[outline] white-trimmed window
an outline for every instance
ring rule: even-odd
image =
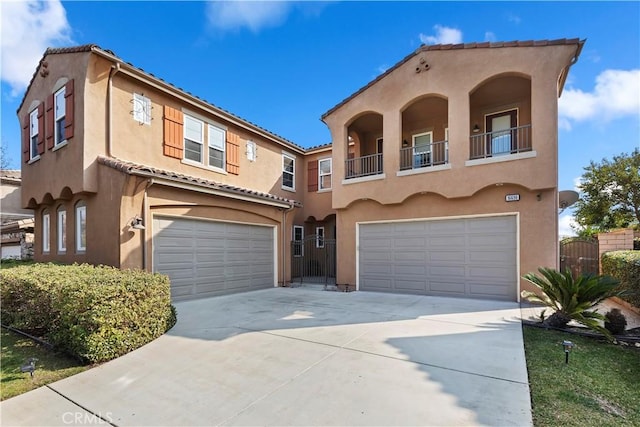
[[[282,155],[282,186],[284,189],[295,190],[295,157],[284,153]]]
[[[325,244],[325,228],[323,227],[316,227],[316,248],[324,248]]]
[[[48,210],[44,210],[42,216],[42,253],[50,253],[50,215]]]
[[[226,134],[225,130],[212,125],[208,125],[208,136],[209,158],[209,166],[217,168],[224,169],[225,163],[225,154]]]
[[[255,142],[251,141],[247,141],[246,146],[246,151],[247,159],[252,162],[256,160],[257,158],[257,147]]]
[[[142,125],[142,124],[151,125],[151,100],[143,95],[142,94],[134,93],[133,96],[133,119]]]
[[[319,189],[332,189],[332,159],[330,158],[326,159],[319,160],[318,164],[319,182]]]
[[[66,251],[66,209],[62,206],[57,209],[57,247],[58,253],[65,253]]]
[[[433,132],[429,131],[429,132],[420,133],[412,136],[413,146],[414,168],[419,168],[432,165],[432,154]]]
[[[37,108],[31,112],[29,116],[30,139],[29,144],[30,159],[34,159],[39,156],[37,143],[39,130],[38,123],[38,110]]]
[[[299,257],[304,255],[304,246],[303,248],[304,240],[304,229],[302,226],[294,225],[293,228],[293,239],[294,243],[293,248],[293,256]]]
[[[66,141],[65,135],[66,113],[65,95],[66,91],[64,86],[63,88],[57,91],[54,96],[54,145],[58,145]]]
[[[79,201],[75,207],[75,230],[76,248],[76,252],[86,252],[86,205],[83,201]]]
[[[184,117],[184,159],[200,163],[203,163],[202,155],[203,139],[203,122],[185,114]]]

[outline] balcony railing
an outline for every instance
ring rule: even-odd
[[[436,165],[440,165],[448,163],[448,141],[440,141],[429,144],[403,148],[400,151],[400,170],[406,170],[430,167]]]
[[[524,152],[532,150],[531,135],[531,125],[525,125],[504,130],[474,135],[470,136],[470,160],[490,157],[513,154]]]
[[[345,178],[348,179],[368,176],[380,174],[383,172],[382,153],[345,160]]]

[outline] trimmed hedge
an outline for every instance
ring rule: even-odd
[[[167,276],[136,270],[122,270],[105,266],[77,265],[58,265],[49,263],[29,265],[0,270],[0,297],[2,301],[2,323],[41,336],[54,345],[71,354],[90,362],[102,362],[116,358],[157,338],[173,326],[176,320],[175,308],[171,305],[169,280]]]
[[[640,251],[613,251],[604,253],[601,258],[602,269],[602,273],[613,277],[617,279],[621,282],[620,287],[628,292],[620,297],[635,306],[640,308]]]

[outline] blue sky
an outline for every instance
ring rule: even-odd
[[[20,168],[19,126],[15,112],[38,62],[46,48],[95,43],[131,63],[210,102],[307,148],[330,142],[329,129],[319,120],[322,114],[417,48],[421,44],[575,38],[588,39],[578,63],[572,67],[560,104],[559,159],[559,189],[574,189],[585,165],[640,147],[640,2],[244,2],[117,2],[1,1],[1,139],[13,167]],[[571,210],[560,217],[561,235],[570,233]]]

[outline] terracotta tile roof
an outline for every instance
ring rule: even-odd
[[[495,48],[514,47],[534,47],[564,45],[577,45],[578,49],[576,57],[580,54],[581,49],[585,41],[578,38],[570,38],[572,39],[562,38],[564,39],[546,40],[536,40],[497,42],[489,42],[471,43],[449,44],[423,45],[378,76],[373,80],[346,98],[323,114],[321,117],[323,119],[382,79],[396,69],[415,56],[423,52],[434,51],[469,49]]]
[[[288,204],[297,207],[303,207],[300,202],[271,194],[220,183],[205,179],[182,174],[175,172],[164,170],[111,157],[97,156],[98,163],[105,165],[127,174],[148,177],[152,177],[194,185],[211,190],[215,190],[231,194],[235,194],[255,198],[258,203],[259,200],[272,201]]]
[[[21,178],[21,170],[5,169],[1,169],[0,172],[0,177],[3,178],[15,179],[20,180]]]

